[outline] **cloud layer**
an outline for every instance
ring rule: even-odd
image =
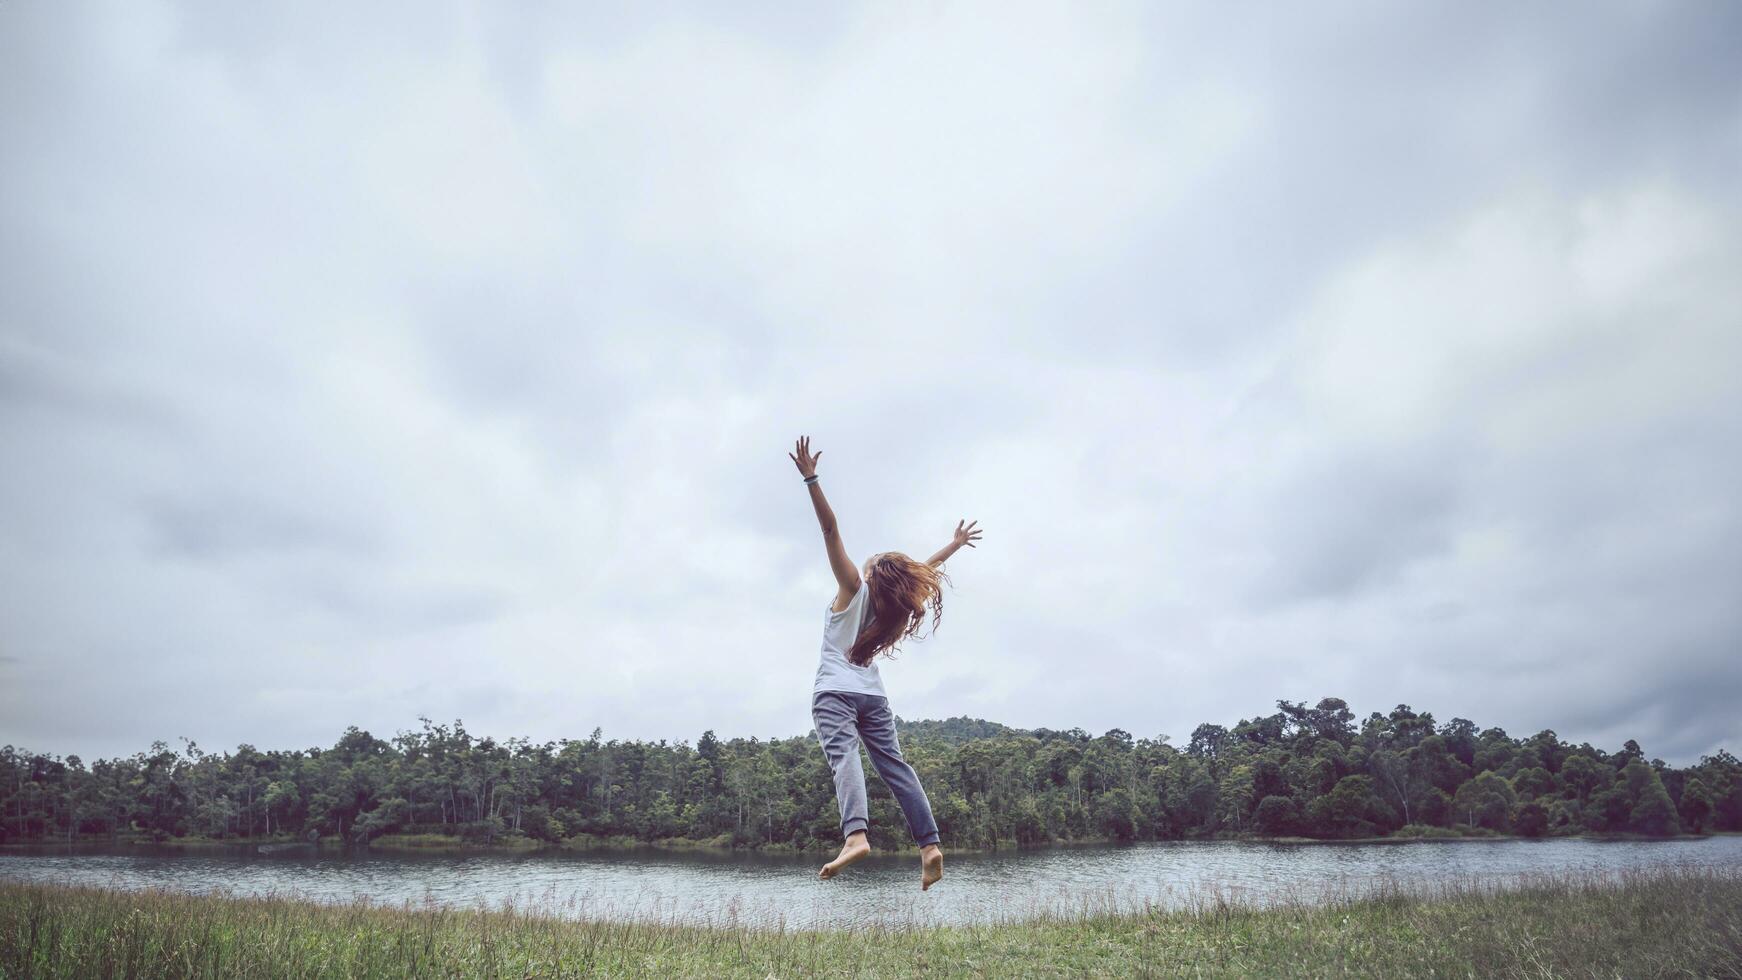
[[[1337,694],[1363,713],[1399,704],[1616,748],[1627,737],[1678,763],[1742,741],[1742,463],[1742,211],[1733,175],[1742,167],[1742,15],[1721,6],[1618,4],[1564,11],[1318,9],[873,5],[816,11],[295,5],[266,16],[217,4],[0,5],[0,636],[0,742],[91,757],[186,735],[209,747],[327,745],[349,723],[386,735],[425,714],[501,735],[667,737],[805,732],[821,615],[833,589],[814,522],[785,450],[810,433],[850,551],[932,551],[963,516],[982,521],[984,545],[955,559],[943,628],[884,670],[899,714],[1173,735],[1294,700]]]

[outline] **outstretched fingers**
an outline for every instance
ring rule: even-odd
[[[798,438],[795,443],[795,451],[787,453],[799,470],[807,476],[814,472],[816,462],[820,457],[821,451],[814,454],[810,453],[808,436]]]

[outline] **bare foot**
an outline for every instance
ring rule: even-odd
[[[941,850],[936,844],[926,846],[921,850],[922,866],[922,891],[928,889],[943,877],[943,856]]]
[[[819,878],[826,879],[834,877],[840,870],[868,855],[870,851],[865,831],[856,831],[847,838],[838,857],[824,866],[819,873]]]

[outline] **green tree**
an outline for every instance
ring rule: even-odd
[[[1448,793],[1437,787],[1430,787],[1423,794],[1415,812],[1415,821],[1423,825],[1443,827],[1450,825],[1453,818],[1453,799]]]
[[[1630,813],[1629,822],[1632,829],[1639,833],[1661,836],[1679,833],[1680,827],[1676,809],[1657,772],[1643,763],[1635,761],[1628,765],[1627,772],[1631,776],[1636,767],[1643,770],[1637,795],[1637,800]]]
[[[1511,812],[1518,798],[1510,783],[1493,771],[1485,770],[1459,788],[1453,798],[1453,809],[1456,818],[1471,826],[1503,831],[1507,829]]]
[[[1680,816],[1691,833],[1702,833],[1714,810],[1713,800],[1707,786],[1697,775],[1696,776],[1688,780],[1684,788],[1680,808]]]
[[[1549,819],[1547,811],[1540,803],[1533,799],[1519,804],[1513,816],[1513,828],[1515,833],[1525,837],[1540,837],[1548,828]]]
[[[1326,836],[1339,837],[1370,836],[1398,825],[1395,813],[1376,793],[1372,777],[1365,775],[1350,775],[1342,778],[1330,793],[1316,800],[1309,806],[1307,816],[1309,825]]]
[[[1537,766],[1522,769],[1513,777],[1512,782],[1515,791],[1521,798],[1530,799],[1544,795],[1553,794],[1557,789],[1555,777],[1545,768]]]
[[[1614,779],[1613,770],[1588,755],[1576,754],[1565,758],[1558,776],[1562,791],[1568,798],[1583,801],[1590,800],[1594,792],[1609,785]]]
[[[1586,820],[1591,829],[1601,831],[1623,831],[1628,829],[1635,803],[1624,782],[1617,780],[1613,785],[1593,793],[1586,809]]]
[[[1137,823],[1129,792],[1123,788],[1115,788],[1100,795],[1095,804],[1095,818],[1099,832],[1104,836],[1123,842],[1129,842],[1136,837]]]
[[[1261,800],[1254,814],[1254,822],[1261,833],[1272,836],[1284,836],[1293,834],[1296,830],[1299,819],[1297,806],[1291,798],[1278,795],[1269,795]]]

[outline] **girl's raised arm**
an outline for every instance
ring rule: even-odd
[[[861,587],[861,578],[857,567],[846,553],[835,517],[816,479],[816,462],[820,457],[820,451],[813,455],[809,450],[808,437],[800,437],[795,445],[796,453],[788,453],[808,485],[810,495],[822,532],[831,569],[840,588],[832,607],[836,612],[844,609]]]
[[[972,522],[960,521],[950,543],[931,556],[927,561],[928,565],[936,566],[946,560],[963,546],[978,547],[975,543],[983,533],[976,528],[977,520]]]

